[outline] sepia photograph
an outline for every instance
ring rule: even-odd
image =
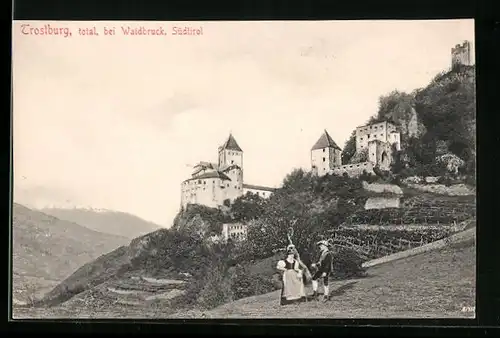
[[[450,20],[231,21],[12,21],[12,137],[11,288],[11,319],[305,319],[476,318],[476,87],[474,19]]]

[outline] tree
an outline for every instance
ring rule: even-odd
[[[250,192],[244,195],[237,198],[233,203],[231,210],[234,220],[239,221],[246,221],[253,220],[259,218],[263,214],[266,203],[266,200],[259,196]]]
[[[341,157],[342,157],[342,165],[349,164],[349,162],[356,152],[356,131],[354,130],[346,142],[344,146]]]

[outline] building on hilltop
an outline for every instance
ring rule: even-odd
[[[322,176],[330,172],[333,168],[341,165],[341,154],[342,150],[333,140],[325,129],[323,133],[318,140],[314,145],[311,150],[311,164],[313,173],[317,175]]]
[[[400,135],[394,122],[385,120],[387,121],[375,123],[370,125],[362,126],[356,128],[356,150],[357,152],[365,148],[369,148],[369,144],[374,141],[379,141],[383,143],[388,143],[396,145],[397,150],[400,150],[401,144],[400,139]]]
[[[234,241],[244,241],[247,239],[248,229],[248,225],[240,223],[230,223],[226,224],[223,224],[222,233],[222,239],[225,241],[229,240],[227,239],[232,239]]]
[[[451,49],[452,68],[453,68],[459,65],[463,65],[470,66],[471,64],[471,45],[469,41],[465,41],[461,44],[462,45],[458,44],[456,46]]]
[[[218,148],[218,159],[217,163],[207,162],[200,162],[193,167],[193,171],[190,178],[182,182],[181,187],[181,207],[186,208],[188,204],[199,204],[214,208],[222,206],[226,200],[233,201],[237,198],[248,192],[254,193],[267,199],[274,190],[273,188],[244,184],[243,175],[243,151],[231,133],[225,143]]]
[[[383,170],[389,170],[392,162],[393,152],[393,147],[397,150],[401,149],[400,133],[397,128],[395,123],[391,121],[384,121],[369,125],[356,127],[356,152],[352,158],[359,159],[353,163],[341,165],[341,149],[335,143],[326,130],[313,147],[311,151],[311,162],[312,172],[318,176],[322,176],[332,173],[343,175],[345,173],[351,176],[359,176],[365,171],[370,174],[375,166]]]
[[[243,184],[243,194],[247,194],[249,192],[257,195],[264,198],[268,198],[275,190],[276,189],[263,186],[254,185],[248,184]]]

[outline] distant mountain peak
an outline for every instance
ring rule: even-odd
[[[45,213],[61,219],[79,224],[93,230],[110,234],[124,236],[132,239],[163,228],[162,226],[150,221],[144,219],[138,216],[125,212],[89,206],[54,207],[53,205],[50,207],[46,207],[39,210]]]

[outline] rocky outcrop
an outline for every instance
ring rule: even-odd
[[[455,155],[451,153],[449,153],[436,157],[436,162],[445,165],[447,169],[450,173],[453,173],[457,174],[459,170],[459,169],[465,165],[465,163],[462,159]]]
[[[363,182],[363,188],[366,190],[377,193],[387,193],[399,195],[403,195],[403,191],[402,190],[399,186],[391,184],[382,184],[374,183],[370,184],[366,182]]]
[[[354,154],[351,158],[349,163],[352,164],[362,163],[368,161],[368,148],[363,148],[365,149],[361,149]]]
[[[442,184],[407,184],[408,187],[424,192],[428,192],[436,194],[452,196],[466,196],[475,195],[475,190],[471,188],[464,184],[458,184],[450,186],[449,187]]]
[[[374,209],[395,208],[399,208],[400,206],[400,198],[398,197],[388,197],[390,198],[382,197],[371,197],[369,198],[368,198],[365,204],[365,210]]]
[[[408,120],[401,123],[401,127],[403,135],[404,135],[411,138],[419,138],[423,135],[425,134],[426,130],[425,126],[423,124],[419,119],[418,115],[414,107],[411,107],[410,110],[409,114],[409,118]]]

